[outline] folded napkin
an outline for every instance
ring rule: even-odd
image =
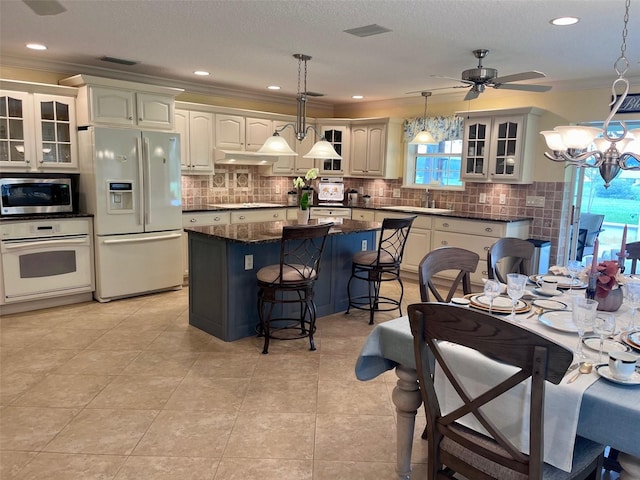
[[[503,283],[498,281],[500,283],[501,287],[501,293],[504,294],[507,292],[507,285]],[[483,284],[487,282],[488,279],[484,278],[482,278],[482,280]],[[494,281],[497,281],[497,280],[494,279]]]
[[[596,379],[590,375],[581,375],[577,382],[567,384],[565,378],[559,385],[547,384],[545,388],[544,427],[544,461],[568,473],[571,469],[574,445],[582,396],[587,387]],[[469,394],[476,396],[510,376],[518,369],[490,359],[471,349],[446,342],[440,342],[442,352]],[[484,406],[482,410],[506,435],[508,439],[524,453],[529,453],[529,404],[530,380],[523,383]],[[463,404],[441,369],[436,367],[434,381],[443,414],[447,414]],[[481,433],[488,434],[472,414],[461,418],[460,423]]]
[[[556,265],[549,267],[549,272],[555,275],[569,276],[570,274],[567,268],[563,266]]]

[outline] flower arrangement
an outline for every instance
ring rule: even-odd
[[[605,298],[607,297],[610,291],[617,289],[624,283],[624,277],[621,272],[617,261],[613,261],[602,261],[597,266],[596,297]]]
[[[309,206],[309,191],[302,193],[302,189],[306,186],[311,186],[311,181],[317,178],[319,173],[319,168],[310,168],[305,175],[304,181],[300,176],[293,180],[293,185],[298,191],[299,205],[301,210],[307,210]]]

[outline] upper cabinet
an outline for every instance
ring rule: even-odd
[[[77,75],[60,81],[64,85],[79,87],[78,100],[78,124],[83,125],[105,125],[131,127],[159,130],[172,130],[174,126],[174,113],[175,96],[182,92],[182,89],[163,87],[82,75]]]
[[[350,170],[351,176],[362,177],[396,178],[400,176],[398,169],[401,164],[401,125],[399,121],[387,118],[356,120],[352,121],[350,140],[351,144],[350,155]]]
[[[348,170],[350,151],[350,129],[349,125],[336,122],[336,124],[320,124],[318,128],[326,140],[331,143],[336,151],[343,159],[324,159],[318,160],[320,173],[324,175],[344,175],[350,171]]]
[[[239,115],[223,114],[216,114],[215,119],[215,144],[216,148],[222,150],[249,151],[253,152],[257,151],[274,132],[273,121],[268,119],[254,118]]]
[[[181,140],[181,162],[183,174],[206,174],[214,172],[214,160],[213,156],[214,144],[214,113],[195,110],[175,109],[175,130],[180,134]]]
[[[461,176],[464,181],[522,184],[532,183],[535,148],[535,141],[538,131],[538,121],[541,111],[534,108],[469,112],[457,112],[465,117],[462,159],[463,170]]]
[[[78,166],[77,157],[76,101],[77,89],[32,83],[7,81],[3,80],[0,85],[0,166],[14,170],[31,171],[75,170]]]

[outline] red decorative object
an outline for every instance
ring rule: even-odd
[[[598,273],[596,285],[596,297],[606,298],[611,290],[617,287],[619,288],[619,284],[616,277],[619,272],[619,265],[617,261],[602,261],[597,266],[597,273]]]

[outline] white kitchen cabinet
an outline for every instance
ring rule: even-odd
[[[269,136],[273,135],[274,130],[273,121],[268,119],[255,118],[229,114],[216,114],[215,119],[215,144],[217,149],[223,150],[246,151],[257,151],[264,143]]]
[[[270,208],[268,209],[261,209],[235,210],[231,211],[231,224],[255,223],[259,222],[282,221],[286,220],[288,217],[288,208]]]
[[[214,139],[213,135],[214,123],[214,113],[191,110],[176,109],[175,114],[175,129],[180,135],[182,174],[205,174],[214,172],[213,154],[214,146]]]
[[[375,211],[373,210],[366,209],[352,208],[351,215],[352,220],[366,221],[375,221]]]
[[[419,265],[423,258],[431,249],[431,240],[432,216],[426,215],[417,215],[411,227],[405,247],[401,269],[417,274]],[[379,210],[375,212],[375,221],[381,222],[386,218],[405,218],[412,215],[406,213],[383,211]]]
[[[466,181],[523,184],[532,183],[535,141],[538,134],[537,121],[541,112],[534,108],[470,112],[465,112],[464,133],[462,155],[462,179]]]
[[[331,144],[342,159],[324,159],[318,160],[320,173],[323,175],[338,175],[342,176],[348,172],[350,149],[350,129],[349,125],[320,124],[318,128],[326,140]]]
[[[349,162],[351,176],[362,177],[399,178],[398,166],[401,162],[401,130],[399,121],[388,119],[373,119],[353,121],[351,125],[350,138],[351,145]]]
[[[182,222],[183,228],[222,225],[228,225],[230,222],[230,211],[217,212],[183,212],[182,217]],[[189,256],[188,255],[188,233],[183,231],[182,237],[183,253],[183,264],[184,278],[188,277]]]
[[[62,85],[79,87],[78,98],[78,124],[82,126],[87,125],[104,125],[162,130],[172,130],[174,126],[174,114],[175,96],[184,91],[180,89],[95,77],[86,75],[77,75],[60,81]]]
[[[478,254],[480,258],[476,272],[471,275],[471,282],[481,286],[483,278],[487,278],[487,255],[489,248],[500,238],[505,237],[528,238],[530,221],[506,222],[501,222],[440,217],[434,217],[432,243],[433,249],[445,246],[453,246],[467,249]],[[451,272],[442,272],[439,276],[450,279],[455,278]]]
[[[0,90],[0,167],[25,171],[53,171],[61,169],[72,171],[78,169],[76,114],[76,89],[19,82],[2,81],[0,87],[23,88],[27,91]],[[37,88],[41,88],[46,93],[39,93]],[[54,94],[61,91],[64,95]]]
[[[278,157],[278,159],[271,167],[270,173],[273,175],[281,175],[285,176],[294,174],[296,165],[297,156],[289,155],[291,156],[286,156]],[[285,139],[288,144],[293,150],[297,152],[298,143],[296,137],[294,129],[292,127],[288,127],[278,133],[280,136]],[[290,121],[281,121],[277,120],[273,122],[273,129],[276,131],[288,124],[293,123]]]

